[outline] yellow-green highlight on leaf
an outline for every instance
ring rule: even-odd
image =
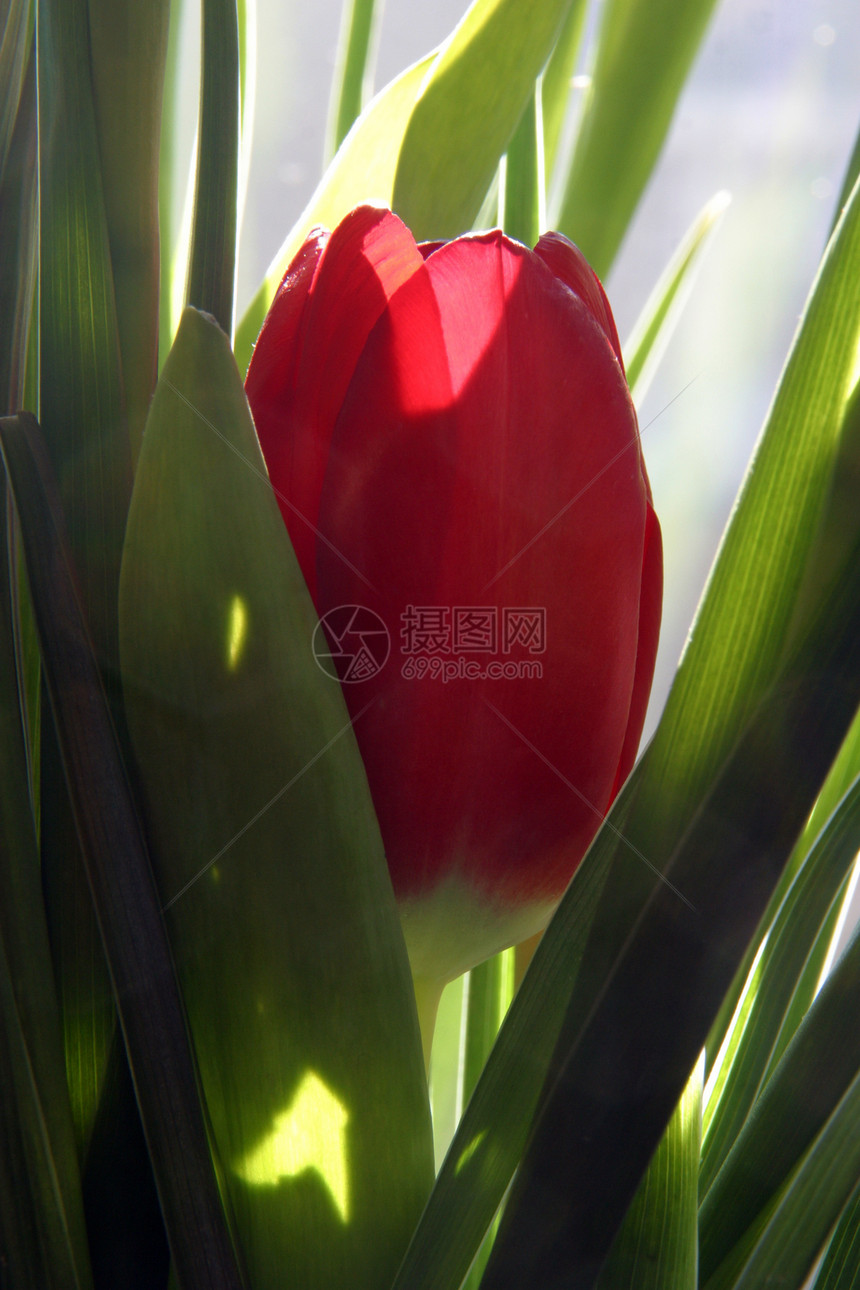
[[[667,348],[678,321],[692,290],[704,254],[732,199],[725,190],[712,197],[693,222],[654,287],[623,349],[628,382],[635,402],[640,404],[650,385],[653,375]]]
[[[686,0],[680,5],[673,0],[607,0],[602,9],[590,86],[584,104],[573,155],[560,204],[551,222],[577,244],[601,278],[605,278],[662,148],[680,94],[717,0]]]
[[[469,230],[482,203],[501,155],[505,152],[569,11],[571,0],[547,0],[538,7],[526,0],[475,0],[435,59],[418,97],[399,149],[392,204],[419,240],[449,238]]]
[[[390,1282],[432,1184],[433,1164],[429,1106],[409,966],[372,803],[340,686],[318,670],[311,647],[316,617],[273,494],[228,339],[210,318],[190,308],[185,313],[153,399],[136,478],[123,564],[120,618],[125,706],[141,778],[154,865],[193,1036],[214,1139],[221,1158],[240,1245],[254,1290],[282,1290],[286,1267],[297,1287],[374,1289]],[[275,1184],[259,1185],[262,1169],[292,1161]],[[302,1153],[325,1168],[295,1169]]]
[[[254,344],[274,295],[286,269],[308,232],[317,224],[333,229],[352,208],[365,201],[390,202],[397,156],[397,147],[428,69],[436,54],[431,54],[405,71],[378,94],[355,124],[330,165],[306,208],[280,249],[236,330],[234,349],[240,371],[246,371]]]
[[[228,622],[228,638],[227,655],[228,669],[233,670],[239,665],[247,639],[248,627],[248,616],[246,603],[240,595],[234,595],[230,602]]]
[[[302,1080],[289,1107],[277,1115],[269,1133],[235,1165],[236,1172],[249,1184],[262,1187],[276,1187],[283,1178],[297,1176],[311,1169],[321,1177],[343,1222],[348,1223],[350,1216],[348,1153],[348,1136],[349,1112],[343,1103],[314,1071],[309,1071]]]
[[[327,161],[334,155],[370,98],[382,6],[382,0],[342,0],[341,24],[330,101],[325,154]]]

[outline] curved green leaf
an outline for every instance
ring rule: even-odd
[[[475,0],[440,51],[420,91],[401,143],[394,182],[392,205],[420,241],[455,237],[470,228],[491,183],[499,158],[504,153],[533,91],[536,79],[549,58],[572,0],[546,0],[537,7],[528,0]]]
[[[390,1281],[433,1179],[432,1141],[424,1070],[408,961],[369,792],[340,687],[318,668],[310,648],[316,619],[272,490],[227,337],[205,315],[187,309],[152,403],[135,484],[123,564],[120,613],[124,689],[130,730],[142,778],[155,869],[188,1012],[213,1130],[253,1290],[295,1286],[377,1288]]]

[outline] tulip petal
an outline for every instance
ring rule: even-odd
[[[639,617],[639,636],[634,680],[627,729],[612,794],[612,801],[633,768],[645,719],[655,666],[662,612],[663,570],[661,529],[655,512],[649,502],[647,509]]]
[[[318,538],[318,505],[332,428],[363,345],[389,298],[423,262],[412,237],[401,221],[384,209],[363,205],[352,212],[330,236],[311,235],[288,270],[251,360],[246,385],[264,454],[277,491],[280,507],[312,595],[314,551]],[[285,317],[274,315],[279,305]]]
[[[383,617],[393,642],[392,656],[384,669],[363,684],[344,687],[353,713],[373,701],[356,726],[398,896],[424,896],[447,879],[460,880],[490,902],[517,905],[557,900],[608,806],[628,728],[639,637],[639,601],[648,490],[640,465],[635,416],[621,370],[593,307],[528,250],[497,232],[458,240],[436,250],[391,299],[365,344],[332,438],[318,518],[326,542],[316,548],[320,614],[342,603],[363,603]],[[400,674],[412,656],[402,635],[410,609],[442,610],[450,627],[458,610],[483,610],[510,629],[512,612],[543,612],[544,643],[497,638],[492,653],[471,651],[453,639],[430,654],[423,680]],[[501,666],[502,676],[441,676],[461,659],[485,672],[490,661]],[[373,581],[372,593],[331,550],[343,550]],[[521,670],[524,664],[539,665],[540,679]]]
[[[541,236],[535,248],[535,254],[543,260],[555,276],[572,290],[586,305],[605,333],[623,369],[623,360],[620,342],[611,309],[601,282],[578,247],[561,234],[554,232],[547,232]]]

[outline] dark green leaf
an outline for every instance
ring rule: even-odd
[[[27,414],[0,420],[0,441],[20,520],[26,567],[41,647],[43,665],[90,887],[102,934],[173,1255],[183,1288],[241,1287],[216,1181],[182,1004],[146,850],[78,597],[59,504],[37,422]]]
[[[64,1066],[57,1001],[42,898],[39,863],[17,677],[11,603],[8,586],[10,567],[6,545],[6,487],[3,479],[0,506],[0,764],[4,770],[0,778],[0,1088],[0,1260],[4,1285],[12,1289],[75,1287],[80,1290],[91,1284],[80,1180]]]
[[[683,1096],[652,1159],[611,1249],[605,1266],[597,1282],[597,1290],[615,1290],[623,1285],[639,1290],[697,1290],[698,1214],[698,1165],[701,1134],[702,1064],[698,1062]]]
[[[126,412],[133,455],[137,456],[146,414],[156,380],[159,276],[158,211],[158,162],[169,0],[149,0],[144,4],[117,4],[115,0],[89,0],[89,25],[96,126],[115,294]]]
[[[720,1072],[720,1084],[709,1102],[707,1124],[702,1161],[701,1192],[704,1198],[790,1038],[784,1023],[793,1004],[800,1018],[813,1000],[809,993],[799,1006],[794,1001],[807,959],[817,945],[819,929],[831,908],[838,905],[860,839],[860,783],[858,779],[825,829],[794,880],[772,927],[758,967],[749,1007],[742,1025],[736,1026]]]
[[[186,302],[213,315],[228,335],[232,334],[237,222],[239,141],[239,44],[236,0],[202,0],[201,90],[196,189]]]

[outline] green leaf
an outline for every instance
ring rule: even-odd
[[[703,1064],[699,1061],[635,1196],[596,1284],[598,1290],[614,1290],[622,1285],[640,1290],[697,1290],[698,1218],[698,1165],[701,1134],[701,1113]]]
[[[843,1212],[829,1242],[818,1273],[814,1282],[814,1290],[854,1290],[860,1276],[860,1202],[860,1184],[858,1184]]]
[[[26,398],[26,375],[37,280],[38,236],[37,180],[36,159],[37,134],[35,46],[31,36],[26,52],[26,74],[17,97],[8,139],[0,139],[0,144],[5,144],[5,163],[0,168],[0,310],[0,335],[4,338],[0,350],[0,410],[11,412],[22,406]],[[14,28],[9,25],[0,54],[0,65],[7,51],[6,42]],[[0,66],[0,87],[3,83],[3,70]],[[13,68],[6,73],[14,78]]]
[[[799,1001],[795,998],[809,957],[818,942],[819,929],[833,906],[837,908],[857,851],[857,840],[860,835],[860,782],[859,778],[819,837],[788,892],[767,939],[750,993],[750,1002],[742,1023],[735,1027],[720,1073],[719,1096],[713,1095],[708,1105],[700,1187],[703,1199],[792,1036],[785,1023],[792,1010],[797,1023],[812,1002],[811,994]]]
[[[380,1287],[391,1278],[432,1183],[432,1139],[419,1032],[406,953],[370,796],[340,687],[316,667],[311,646],[316,619],[268,478],[228,339],[208,317],[187,309],[152,403],[135,485],[124,558],[120,610],[124,686],[128,720],[142,779],[154,863],[238,1235],[254,1290],[284,1286]]]
[[[503,226],[505,233],[530,247],[534,247],[545,225],[545,192],[543,146],[543,127],[540,112],[540,90],[538,85],[528,101],[508,147],[505,162],[505,173]]]
[[[728,192],[718,192],[703,208],[685,235],[654,287],[623,349],[628,380],[635,403],[641,403],[650,385],[652,376],[663,356],[694,284],[704,251],[708,247],[730,201]]]
[[[116,664],[116,591],[131,478],[130,452],[122,398],[118,329],[92,92],[87,0],[46,0],[37,7],[40,164],[40,420],[58,481],[75,564],[81,579],[84,604],[101,668],[107,675]]]
[[[183,1010],[145,845],[77,593],[69,549],[45,447],[34,418],[24,413],[0,421],[0,442],[20,522],[28,578],[41,647],[42,660],[88,878],[111,973],[137,1095],[173,1253],[183,1288],[241,1287],[216,1181]]]
[[[4,0],[0,13],[2,17],[2,35],[0,39],[0,177],[6,163],[32,47],[33,23],[32,5],[30,0]]]
[[[288,266],[310,229],[317,225],[333,229],[352,208],[366,200],[390,201],[397,158],[397,141],[401,138],[427,72],[436,56],[432,54],[405,71],[378,94],[356,123],[332,162],[306,208],[279,251],[237,329],[234,345],[237,364],[243,373],[247,368],[253,347],[274,295]]]
[[[735,1142],[700,1208],[701,1270],[703,1282],[711,1277],[757,1216],[768,1209],[815,1139],[860,1077],[860,1041],[855,1027],[846,1024],[860,1004],[860,937],[855,936],[813,1004],[760,1097],[754,1112]],[[818,1240],[818,1246],[848,1197],[857,1177],[857,1164],[849,1182]]]
[[[58,1009],[44,912],[20,701],[16,683],[17,672],[8,573],[6,491],[4,479],[0,510],[0,764],[4,769],[0,781],[0,1085],[4,1089],[0,1114],[0,1255],[5,1283],[12,1287],[88,1287],[91,1282],[81,1186],[65,1075]]]
[[[475,0],[436,58],[417,99],[401,144],[394,183],[392,205],[420,241],[454,237],[470,229],[491,182],[500,157],[505,152],[534,88],[535,81],[551,54],[572,0],[547,0],[538,7],[526,0]]]
[[[327,159],[334,155],[361,113],[368,99],[376,53],[377,36],[382,6],[375,0],[343,0],[340,31],[329,110],[326,151]]]
[[[571,94],[571,82],[582,42],[587,10],[586,0],[573,0],[551,56],[544,70],[541,81],[541,93],[544,134],[544,148],[547,177],[552,177],[562,136],[562,132]]]
[[[680,6],[673,0],[608,0],[603,7],[591,82],[586,98],[556,226],[577,243],[599,276],[605,278],[663,145],[680,94],[715,5],[715,0],[688,0]]]
[[[96,126],[113,275],[126,411],[133,454],[136,458],[157,371],[157,344],[159,273],[158,208],[158,158],[168,21],[169,0],[151,0],[145,5],[118,5],[112,0],[89,0],[89,27]]]
[[[239,128],[239,38],[236,0],[203,0],[200,111],[195,200],[186,302],[213,315],[228,335],[232,333],[238,202]]]

